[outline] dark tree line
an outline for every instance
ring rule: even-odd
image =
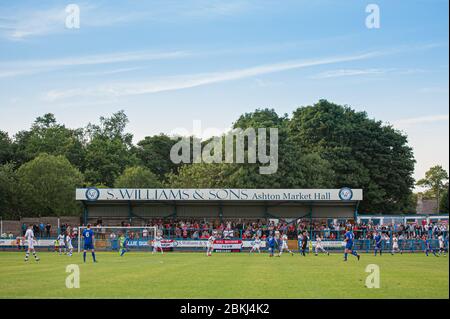
[[[171,148],[178,141],[164,134],[149,136],[133,145],[133,135],[125,132],[128,119],[122,110],[109,117],[101,117],[98,124],[89,123],[85,128],[71,129],[56,121],[54,114],[46,114],[37,118],[28,130],[21,131],[11,138],[7,133],[0,131],[0,214],[8,217],[46,215],[71,215],[80,213],[80,209],[73,199],[75,187],[94,185],[100,187],[188,187],[193,188],[212,187],[261,188],[339,188],[345,186],[364,189],[364,200],[360,207],[360,211],[389,213],[410,212],[415,210],[412,191],[414,184],[413,174],[415,160],[406,136],[390,126],[369,118],[365,112],[357,112],[346,106],[336,105],[323,99],[314,105],[297,108],[290,118],[287,114],[280,116],[272,109],[258,109],[240,116],[234,124],[234,128],[279,128],[279,163],[277,173],[269,175],[258,174],[261,163],[251,164],[174,164],[169,157]]]

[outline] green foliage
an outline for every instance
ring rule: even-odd
[[[441,165],[437,165],[430,168],[425,174],[425,178],[421,179],[417,181],[416,185],[421,186],[427,188],[428,196],[431,196],[435,198],[443,192],[447,188],[446,183],[449,177],[447,172]]]
[[[83,136],[82,129],[73,130],[65,127],[64,125],[58,124],[53,114],[49,113],[36,119],[29,131],[20,131],[15,137],[15,155],[17,164],[22,164],[34,158],[41,153],[45,153],[53,155],[63,155],[74,165],[78,167],[82,167],[84,159]]]
[[[234,125],[234,128],[264,128],[274,127],[279,129],[279,160],[278,171],[271,175],[260,175],[258,168],[261,164],[200,164],[186,165],[181,168],[178,175],[171,174],[167,185],[183,187],[222,187],[261,188],[339,188],[345,186],[364,189],[364,200],[360,207],[362,211],[375,212],[411,212],[415,210],[412,199],[414,160],[412,150],[407,144],[407,137],[389,126],[383,126],[381,122],[369,119],[365,112],[356,112],[352,109],[321,100],[316,105],[298,108],[289,120],[286,115],[280,118],[272,109],[261,109],[242,115]]]
[[[62,155],[55,156],[42,153],[32,160],[22,165],[17,171],[17,176],[19,184],[21,205],[21,210],[24,216],[50,216],[73,215],[80,214],[80,207],[76,202],[74,196],[74,189],[82,185],[83,178],[79,170],[71,165],[69,161]]]
[[[170,151],[172,147],[177,141],[172,139],[168,136],[163,134],[159,134],[161,135],[149,136],[145,137],[145,138],[137,143],[136,155],[139,159],[143,165],[159,176],[160,180],[167,174],[175,172],[178,165],[173,163],[170,159]]]
[[[156,187],[162,183],[167,187],[300,188],[339,188],[345,186],[364,189],[364,199],[360,207],[361,212],[381,212],[385,213],[414,212],[415,206],[412,190],[414,183],[412,176],[415,161],[406,136],[392,127],[371,119],[363,112],[357,112],[348,107],[321,100],[314,105],[296,108],[290,119],[287,114],[280,116],[272,109],[266,108],[243,114],[233,124],[233,128],[277,128],[279,136],[278,169],[276,173],[267,175],[260,174],[258,167],[268,165],[258,162],[254,164],[174,164],[170,159],[170,150],[177,141],[163,134],[145,137],[134,146],[132,142],[133,136],[125,131],[129,120],[123,110],[108,117],[101,117],[98,124],[88,124],[85,129],[69,129],[57,122],[53,114],[49,113],[37,118],[29,130],[17,133],[11,141],[6,133],[0,131],[0,164],[11,162],[14,166],[1,167],[0,208],[17,215],[20,207],[13,200],[9,202],[4,199],[16,192],[12,186],[28,187],[43,179],[36,175],[36,181],[27,177],[32,172],[29,166],[38,171],[36,160],[40,163],[44,159],[48,162],[57,161],[66,171],[58,182],[79,185],[82,181],[80,171],[84,176],[85,182],[90,185],[133,187]],[[64,213],[65,207],[57,207],[50,197],[37,201],[38,196],[30,195],[23,209],[31,216],[45,212],[52,214]],[[441,168],[432,170],[419,184],[429,188],[425,193],[432,196],[445,191],[444,182],[448,177]],[[57,179],[49,164],[48,173],[40,166],[43,175],[49,174],[49,179]],[[69,200],[61,205],[73,205],[73,188]],[[40,191],[42,187],[26,190],[30,194]],[[40,157],[40,153],[54,155],[51,159]],[[15,174],[14,169],[21,165],[20,174]],[[35,202],[38,211],[31,210]],[[71,169],[67,167],[67,163],[72,164]],[[248,149],[248,140],[245,145]]]
[[[192,188],[205,187],[263,188],[274,188],[329,187],[334,179],[334,173],[328,162],[315,153],[306,154],[301,152],[297,144],[290,139],[286,131],[287,117],[279,117],[273,110],[265,109],[243,115],[234,125],[234,129],[261,128],[278,128],[279,134],[279,159],[277,173],[265,175],[259,173],[259,167],[264,164],[258,162],[254,164],[245,163],[239,164],[199,164],[185,165],[180,169],[178,174],[169,174],[168,185],[174,187],[188,187]]]
[[[85,167],[86,167],[85,174],[86,181],[90,184],[103,184],[109,187],[112,187],[116,178],[123,172],[125,168],[136,164],[137,160],[134,156],[130,154],[130,149],[128,145],[124,144],[122,140],[115,138],[116,139],[111,139],[101,136],[95,136],[90,142],[86,148]]]
[[[418,197],[420,193],[411,193],[405,206],[404,211],[405,212],[409,214],[416,214],[417,212],[417,207]]]
[[[116,180],[114,186],[118,188],[157,188],[161,187],[161,183],[156,175],[152,171],[147,168],[138,166],[126,168],[124,172]]]
[[[448,184],[447,186],[443,191],[440,199],[440,203],[439,212],[443,214],[449,214],[449,193]]]
[[[103,184],[109,187],[113,187],[115,179],[123,172],[126,167],[136,165],[138,161],[134,153],[134,147],[132,144],[132,135],[124,132],[128,120],[123,111],[119,111],[108,118],[100,117],[100,125],[89,124],[86,131],[90,138],[90,140],[86,148],[85,163],[84,161],[85,170],[84,174],[87,182],[91,184]]]
[[[235,187],[231,175],[235,173],[234,165],[226,164],[217,164],[197,163],[199,164],[182,165],[179,169],[177,173],[169,173],[166,177],[167,183],[164,185],[168,187],[179,188],[212,188]]]
[[[274,127],[281,128],[287,123],[288,119],[288,115],[286,114],[282,117],[278,116],[274,109],[264,108],[266,109],[256,109],[255,112],[247,113],[241,115],[237,121],[233,124],[233,128],[243,128],[241,129],[250,128],[260,128],[267,127],[265,128]]]
[[[13,155],[14,157],[13,150],[13,144],[11,140],[6,132],[0,131],[0,165],[4,164],[13,160]]]
[[[0,166],[0,215],[4,218],[18,218],[18,184],[17,175],[12,164],[5,164]]]
[[[321,99],[316,105],[298,108],[294,113],[288,125],[291,138],[306,152],[314,151],[329,162],[335,173],[335,181],[333,186],[338,188],[345,186],[364,189],[364,201],[360,207],[361,211],[399,212],[406,210],[414,182],[412,176],[415,161],[412,150],[407,143],[407,137],[390,126],[383,126],[381,122],[369,119],[365,112],[356,112],[348,107],[337,105]]]
[[[106,139],[113,140],[118,139],[131,148],[133,135],[129,133],[125,133],[125,128],[129,121],[126,115],[122,109],[108,118],[106,117],[100,117],[100,125],[89,123],[86,129],[87,134],[92,138],[98,137],[102,137]]]

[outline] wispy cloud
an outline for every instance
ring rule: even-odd
[[[1,70],[0,68],[0,78],[4,78],[13,77],[30,74],[33,73],[28,70],[24,69],[10,70]]]
[[[96,76],[111,75],[116,74],[129,72],[138,70],[143,69],[140,67],[131,67],[127,68],[120,68],[108,70],[99,71],[85,72],[81,72],[75,75],[82,76]]]
[[[0,34],[1,36],[10,40],[21,40],[33,36],[37,36],[57,32],[57,31],[61,32],[65,30],[65,21],[66,15],[64,6],[60,6],[43,10],[31,10],[27,9],[18,12],[14,12],[14,16],[10,11],[10,16],[15,18],[4,17],[0,17]]]
[[[136,95],[154,93],[177,90],[196,87],[220,82],[236,80],[267,74],[309,67],[339,63],[368,59],[385,54],[377,51],[362,54],[303,61],[289,61],[278,63],[221,72],[172,76],[162,78],[147,82],[119,83],[106,84],[95,88],[79,88],[64,90],[53,90],[48,92],[44,97],[48,100],[55,100],[80,96],[117,96]]]
[[[377,69],[373,68],[375,69],[344,69],[332,70],[320,73],[311,77],[311,78],[316,79],[324,79],[328,78],[345,77],[355,76],[370,75],[377,75],[384,74],[388,71],[385,69]]]
[[[133,9],[125,9],[121,6],[111,6],[109,2],[98,2],[94,4],[84,2],[76,3],[80,9],[81,28],[96,27],[108,27],[128,24],[141,21],[152,22],[176,22],[182,19],[208,19],[220,16],[230,16],[247,11],[256,3],[252,0],[230,0],[226,1],[216,0],[195,0],[169,3],[165,1],[157,1],[136,3]],[[56,6],[38,9],[33,6],[13,7],[10,12],[4,11],[9,16],[0,16],[0,37],[15,41],[24,40],[31,37],[62,33],[68,31],[65,26],[65,20],[68,15],[65,10],[67,3]]]
[[[191,53],[186,51],[152,52],[148,51],[136,51],[132,52],[125,52],[106,54],[89,55],[78,57],[71,57],[52,59],[13,61],[4,62],[0,63],[0,78],[41,73],[69,67],[111,64],[117,63],[171,59],[180,58],[191,55]]]
[[[342,69],[332,70],[320,73],[312,76],[311,78],[316,79],[322,79],[344,77],[367,76],[373,76],[389,74],[408,75],[420,73],[427,72],[426,70],[414,68],[407,69],[385,68],[365,68],[363,69]]]
[[[417,125],[434,123],[439,122],[448,122],[449,120],[449,114],[444,114],[440,115],[430,115],[412,118],[401,119],[391,122],[391,124],[395,126],[400,128],[404,128],[413,126]]]

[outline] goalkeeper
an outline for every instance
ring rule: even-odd
[[[127,246],[128,242],[128,239],[122,232],[119,237],[119,248],[120,256],[122,256],[128,251]]]

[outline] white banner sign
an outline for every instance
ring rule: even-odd
[[[336,248],[340,248],[346,245],[346,243],[342,241],[321,241],[322,247]],[[313,248],[314,247],[315,247],[317,242],[316,241],[312,241]]]
[[[213,249],[216,250],[241,250],[242,248],[242,241],[240,240],[215,240],[213,244]]]
[[[242,248],[252,248],[254,245],[254,241],[252,240],[243,240],[242,243]],[[265,240],[261,240],[260,245],[261,248],[265,248],[266,246],[266,242]]]
[[[44,247],[49,246],[54,246],[54,240],[49,240],[44,239],[40,240],[35,240],[34,242],[34,246],[40,246]],[[0,246],[17,246],[17,242],[16,239],[0,239]],[[21,246],[28,246],[28,241],[24,240],[21,241]]]
[[[89,201],[94,202],[99,200],[104,201],[234,201],[337,201],[359,201],[363,199],[363,194],[362,189],[351,189],[346,187],[339,189],[133,189],[129,188],[123,189],[99,188],[91,187],[76,189],[76,200]]]
[[[174,241],[173,243],[173,247],[180,248],[206,248],[208,240],[180,240],[178,241]]]

